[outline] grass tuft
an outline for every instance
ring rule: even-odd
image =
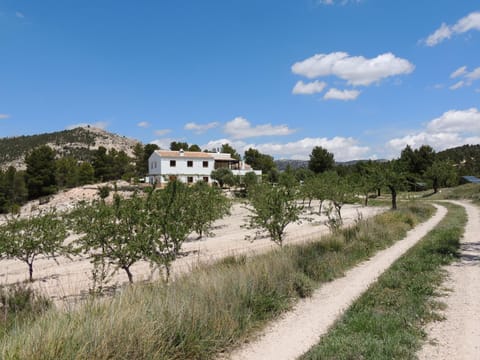
[[[37,294],[29,287],[21,283],[20,283],[7,287],[0,287],[0,340],[13,328],[18,326],[21,324],[30,322],[51,307],[51,301],[44,297]]]

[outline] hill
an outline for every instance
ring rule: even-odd
[[[448,160],[452,162],[457,168],[460,176],[469,175],[480,175],[480,145],[465,145],[445,150],[438,153],[437,157],[442,160]]]
[[[132,149],[139,141],[114,134],[101,129],[86,126],[88,127],[78,127],[74,129],[28,136],[0,138],[0,168],[6,168],[11,165],[20,170],[25,169],[24,159],[26,154],[32,149],[42,145],[47,145],[53,148],[59,156],[65,156],[70,155],[80,160],[88,160],[92,152],[102,146],[108,149],[114,149],[118,151],[124,150],[129,156],[133,156]]]

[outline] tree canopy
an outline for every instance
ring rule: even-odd
[[[48,146],[41,146],[31,151],[26,157],[25,160],[27,167],[26,172],[28,193],[29,199],[34,199],[43,196],[55,193],[56,189],[56,183],[55,174],[56,170],[55,155],[55,151]]]
[[[310,159],[308,165],[309,169],[315,173],[321,173],[333,169],[335,164],[334,155],[327,150],[320,146],[315,146],[310,155]]]
[[[249,164],[253,169],[258,170],[262,170],[263,173],[267,174],[272,170],[276,168],[274,161],[272,156],[265,154],[260,153],[257,149],[250,148],[245,151],[244,159],[245,163]]]

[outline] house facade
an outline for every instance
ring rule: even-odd
[[[198,181],[213,182],[211,175],[212,171],[219,168],[229,168],[234,175],[242,176],[249,172],[253,172],[260,177],[262,173],[260,170],[253,170],[246,164],[238,160],[234,159],[227,153],[211,153],[182,151],[184,150],[175,151],[155,150],[149,158],[148,164],[149,168],[149,182],[164,185],[169,181],[175,179],[188,184],[192,184]]]

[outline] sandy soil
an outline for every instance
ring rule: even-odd
[[[440,222],[447,212],[444,207],[437,206],[437,212],[431,219],[411,230],[406,237],[389,248],[379,252],[373,257],[347,272],[344,277],[326,284],[316,291],[312,297],[299,302],[292,311],[287,313],[282,317],[267,327],[259,338],[234,351],[234,352],[226,357],[232,359],[243,359],[254,360],[273,359],[277,360],[290,359],[295,359],[307,351],[319,341],[320,336],[324,335],[347,308],[397,259],[416,243]]]
[[[440,300],[446,304],[446,308],[442,315],[446,317],[444,321],[435,322],[429,325],[426,330],[430,342],[426,343],[418,355],[420,359],[480,359],[480,209],[468,202],[454,202],[465,207],[468,214],[468,221],[463,239],[461,243],[461,257],[459,261],[447,267],[448,279],[443,285],[445,297]]]
[[[254,231],[243,228],[248,210],[238,203],[233,206],[231,215],[215,223],[213,231],[214,235],[197,241],[197,235],[192,234],[182,248],[186,255],[176,261],[173,265],[173,274],[187,271],[200,262],[210,262],[225,256],[237,254],[250,254],[268,250],[275,246],[267,237],[252,242],[245,240],[245,236],[254,234]],[[71,260],[63,257],[57,258],[57,262],[39,257],[34,264],[34,276],[36,280],[33,286],[54,299],[58,305],[67,305],[84,295],[91,286],[91,265],[88,259],[77,257]],[[325,224],[325,216],[310,215],[313,221],[300,224],[291,224],[287,227],[286,243],[292,243],[309,241],[329,231]],[[0,284],[9,284],[25,280],[27,276],[27,267],[24,263],[13,260],[2,260],[0,264]],[[96,187],[79,188],[57,195],[47,206],[53,206],[60,210],[65,210],[72,206],[72,201],[79,199],[86,199],[96,196]],[[356,205],[345,205],[342,212],[346,225],[352,224],[360,215],[365,219],[381,212],[386,208],[370,207],[364,207]],[[150,266],[146,263],[142,262],[133,266],[132,271],[136,282],[153,278]],[[127,278],[123,271],[119,271],[111,280],[110,285],[126,283]],[[29,210],[28,205],[22,213],[27,214]],[[74,240],[73,236],[66,241]],[[153,274],[154,279],[159,274]]]

